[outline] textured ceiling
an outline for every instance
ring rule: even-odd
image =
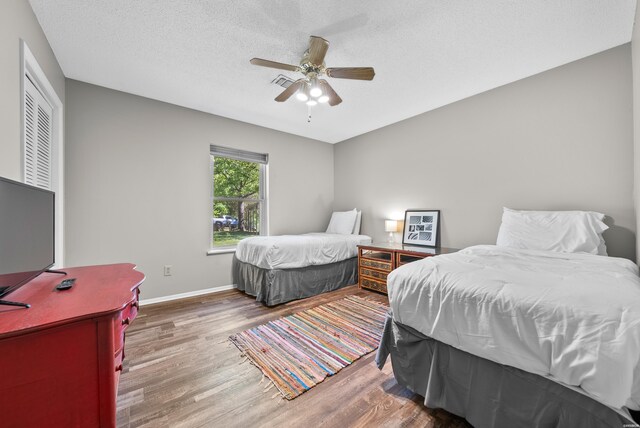
[[[630,41],[636,0],[486,0],[360,1],[326,0],[318,2],[285,1],[137,0],[29,0],[67,77],[327,142],[335,143]],[[272,101],[283,88],[270,83],[281,71],[249,65],[253,56],[297,65],[308,44],[309,35],[323,36],[331,43],[326,59],[327,66],[374,66],[377,74],[372,82],[327,78],[345,102],[335,107],[323,106],[313,107],[311,124],[307,122],[307,106],[293,98],[283,104]],[[281,72],[295,79],[294,72]]]

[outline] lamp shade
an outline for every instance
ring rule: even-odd
[[[396,220],[385,220],[385,232],[395,232],[397,231],[398,221]]]

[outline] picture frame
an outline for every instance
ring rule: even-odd
[[[402,243],[405,245],[410,245],[430,247],[439,247],[440,243],[440,210],[413,209],[405,211],[405,217],[404,222]]]

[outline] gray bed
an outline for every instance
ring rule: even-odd
[[[293,269],[265,269],[240,261],[234,255],[232,267],[232,273],[233,281],[239,290],[256,297],[257,301],[265,303],[268,307],[294,300],[306,298],[322,293],[336,290],[345,286],[357,283],[357,257],[330,264],[311,266]]]
[[[424,397],[424,404],[430,408],[441,408],[464,418],[475,427],[574,427],[589,428],[605,427],[618,428],[639,426],[625,416],[587,396],[540,376],[515,368],[499,364],[462,351],[426,336],[412,328],[395,322],[390,314],[387,318],[376,360],[378,367],[382,368],[390,355],[394,375],[399,384]]]

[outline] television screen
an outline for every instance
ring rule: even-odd
[[[0,177],[0,298],[8,294],[53,265],[54,261],[54,203],[55,196],[53,192],[10,180]]]

